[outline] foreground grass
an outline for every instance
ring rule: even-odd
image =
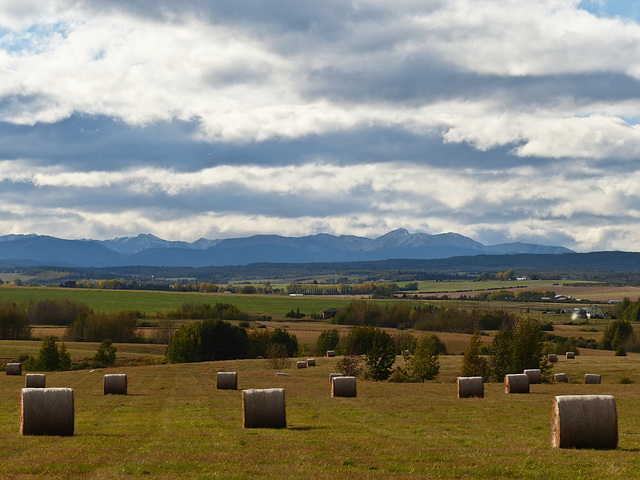
[[[639,381],[640,356],[619,357],[582,355],[572,362],[561,360],[554,371],[566,371],[575,383],[587,372],[603,374],[603,385],[565,384],[534,385],[530,395],[505,395],[501,384],[488,384],[485,399],[457,399],[454,381],[461,357],[445,357],[438,381],[422,384],[395,384],[358,381],[358,398],[330,398],[328,373],[335,370],[336,359],[318,359],[318,367],[301,370],[287,369],[291,377],[278,377],[259,360],[137,367],[47,374],[47,386],[63,386],[75,389],[76,435],[68,438],[24,436],[19,435],[19,395],[25,377],[0,376],[0,442],[4,449],[0,462],[1,478],[256,478],[261,477],[325,479],[387,478],[398,479],[439,478],[514,478],[529,479],[638,478],[640,474],[640,418],[635,414],[640,406],[640,385],[617,383],[623,375]],[[614,394],[618,405],[620,445],[615,451],[553,450],[550,444],[551,408],[554,394]],[[222,370],[238,371],[240,389],[282,387],[286,390],[288,428],[283,430],[242,429],[241,391],[216,391],[215,372]],[[129,396],[102,396],[103,373],[126,373],[129,377]]]

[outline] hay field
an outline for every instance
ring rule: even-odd
[[[568,373],[570,383],[533,385],[528,395],[504,395],[502,384],[486,384],[484,399],[457,399],[455,380],[462,358],[458,356],[443,357],[441,374],[436,381],[423,384],[398,384],[358,381],[358,398],[331,398],[328,377],[338,358],[317,358],[317,368],[283,370],[291,377],[279,377],[260,360],[248,360],[51,373],[47,374],[47,386],[73,388],[75,397],[75,435],[71,437],[21,436],[19,432],[19,397],[25,378],[0,375],[0,477],[16,479],[51,478],[97,479],[110,478],[223,478],[358,479],[367,478],[402,479],[451,478],[510,479],[638,478],[640,474],[640,372],[640,354],[624,357],[584,355],[571,362],[561,358],[554,371]],[[617,403],[620,439],[618,449],[611,451],[551,449],[551,412],[555,394],[614,394]],[[242,429],[241,389],[283,387],[286,392],[287,429]],[[103,396],[103,376],[107,373],[127,373],[129,395]],[[238,371],[239,391],[216,390],[216,371]],[[602,385],[583,385],[584,373],[601,373]],[[629,377],[635,384],[619,384],[621,377]]]

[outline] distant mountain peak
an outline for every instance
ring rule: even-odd
[[[394,230],[387,233],[377,238],[393,238],[410,236],[411,235],[407,230],[403,228],[399,228],[399,229]]]
[[[573,253],[567,248],[521,243],[514,243],[486,246],[472,239],[456,233],[445,233],[434,235],[423,233],[410,234],[405,228],[400,228],[374,239],[349,235],[336,236],[324,233],[299,237],[287,237],[279,235],[256,235],[244,238],[230,238],[222,240],[210,240],[202,238],[192,243],[163,240],[150,233],[101,241],[89,240],[61,240],[54,237],[33,235],[8,235],[0,238],[0,262],[6,263],[37,265],[111,266],[125,266],[130,265],[200,267],[205,266],[244,265],[252,263],[314,263],[368,261],[400,259],[438,259],[486,254],[500,255],[522,253],[548,254]]]

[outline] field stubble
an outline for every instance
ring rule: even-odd
[[[580,355],[573,362],[561,358],[553,371],[569,373],[570,383],[534,385],[529,395],[505,395],[501,383],[486,384],[484,399],[457,399],[454,381],[462,359],[458,356],[442,357],[442,369],[437,381],[420,384],[399,384],[358,381],[358,398],[331,398],[328,374],[336,369],[337,358],[317,358],[317,368],[284,370],[290,377],[276,376],[274,371],[265,369],[265,361],[249,360],[47,373],[47,386],[73,387],[76,400],[76,435],[72,437],[21,436],[19,432],[19,395],[25,377],[0,376],[0,442],[3,447],[0,469],[2,478],[251,478],[260,477],[332,479],[337,478],[517,478],[530,479],[637,478],[640,474],[640,418],[635,414],[640,406],[640,384],[621,385],[619,379],[626,376],[639,383],[640,354],[626,357]],[[550,440],[551,411],[554,394],[614,394],[618,407],[620,442],[617,450],[552,450]],[[281,387],[286,390],[287,430],[242,429],[241,389]],[[104,373],[127,373],[129,380],[129,396],[103,396],[102,383]],[[238,371],[239,391],[215,390],[216,371]],[[602,373],[602,385],[583,385],[583,373]]]

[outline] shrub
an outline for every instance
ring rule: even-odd
[[[407,350],[411,352],[415,351],[415,346],[417,341],[415,337],[410,333],[406,332],[407,333],[398,333],[393,336],[396,354],[401,355]]]
[[[112,341],[108,339],[104,339],[100,345],[94,357],[92,365],[95,368],[102,367],[106,367],[113,366],[115,362],[116,358],[116,352],[117,350]]]
[[[283,344],[275,343],[268,348],[267,355],[267,364],[269,368],[276,370],[288,368],[291,366],[291,361],[288,355],[287,349]]]
[[[296,311],[293,310],[293,309],[285,314],[286,319],[287,318],[298,319],[305,317],[305,314],[300,312],[300,310],[298,307]]]
[[[616,349],[615,354],[615,356],[627,356],[627,352],[626,351],[622,345],[621,345]]]
[[[361,375],[364,369],[362,360],[361,356],[357,355],[346,355],[337,362],[337,370],[344,375],[357,377]]]

